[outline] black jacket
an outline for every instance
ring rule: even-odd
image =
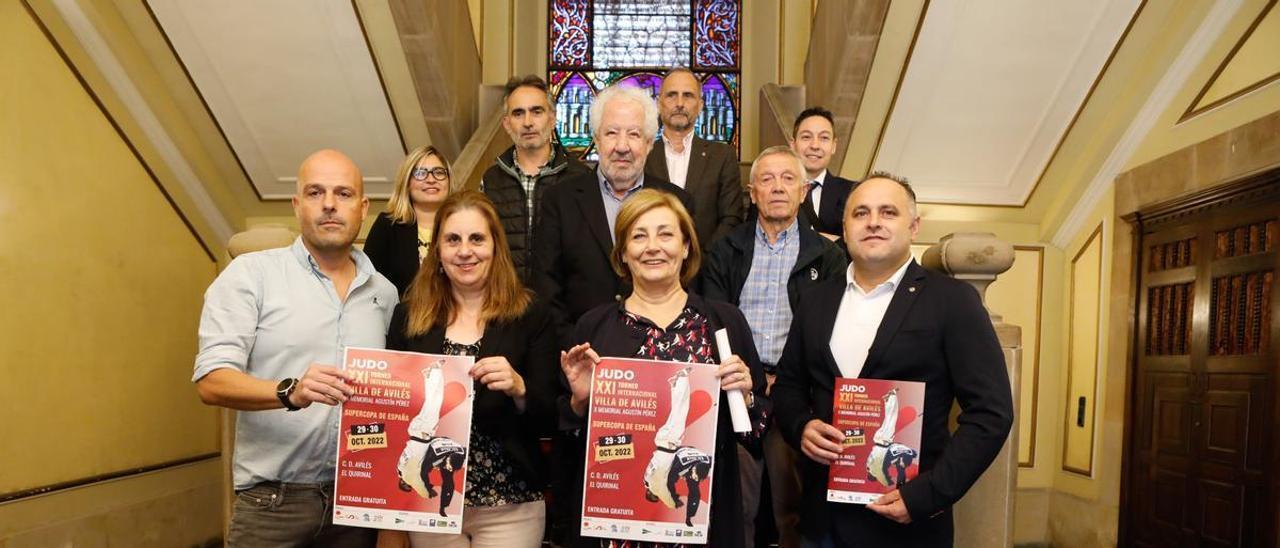
[[[533,212],[529,211],[527,194],[519,179],[519,171],[515,161],[515,146],[510,148],[498,156],[494,164],[483,174],[481,189],[494,204],[503,227],[517,272],[527,285],[532,279],[532,261],[529,256],[532,250],[531,239],[532,227],[538,223],[537,211],[547,189],[561,181],[578,174],[589,173],[590,169],[575,158],[557,143],[553,143],[551,160],[538,172],[534,188]]]
[[[724,391],[720,395],[708,538],[708,547],[736,547],[744,546],[742,495],[736,446],[737,438],[733,428]],[[553,517],[567,533],[561,544],[568,546],[599,546],[599,538],[579,538],[577,525],[582,500],[586,420],[572,410],[566,382],[561,375],[562,389],[557,402],[560,431],[568,451],[562,459],[566,482],[552,496],[565,499],[558,507],[574,509],[575,515]],[[643,334],[623,323],[623,308],[621,303],[609,303],[593,309],[579,318],[573,333],[573,343],[590,342],[593,349],[602,357],[635,357],[644,341]],[[732,349],[747,365],[751,373],[755,398],[763,397],[765,381],[748,325],[738,309],[726,303],[704,299],[690,292],[687,305],[705,315],[712,330],[727,329]]]
[[[511,464],[519,469],[528,480],[534,482],[533,489],[541,489],[546,483],[548,475],[545,458],[539,449],[539,438],[554,431],[556,411],[556,398],[559,393],[559,358],[554,326],[548,308],[535,300],[522,316],[510,322],[491,322],[485,327],[477,359],[495,356],[505,357],[514,369],[523,377],[526,387],[526,403],[524,413],[519,412],[513,399],[500,392],[489,390],[477,381],[473,406],[473,422],[476,429],[498,440]],[[407,304],[401,302],[394,311],[386,340],[388,349],[439,354],[443,349],[445,326],[437,326],[422,335],[410,338],[405,335]]]
[[[716,243],[706,255],[700,272],[701,290],[708,299],[721,300],[737,306],[752,266],[754,257],[757,222],[749,222],[734,227],[727,236]],[[800,292],[830,279],[843,277],[847,268],[847,256],[837,246],[803,223],[798,223],[799,245],[797,260],[790,273],[787,283],[788,300],[793,314],[797,313]]]
[[[695,136],[692,140],[689,161],[684,188],[690,195],[698,210],[693,219],[701,248],[706,249],[723,236],[733,227],[743,222],[744,208],[745,203],[737,155],[732,147],[723,142],[711,141]],[[647,175],[670,181],[671,179],[666,161],[664,140],[660,138],[653,146],[646,160],[645,171]]]
[[[816,231],[843,237],[843,211],[848,197],[857,182],[839,177],[828,171],[825,177],[820,197],[820,204],[815,208],[813,202],[807,196],[801,207],[800,214],[802,219],[807,219]]]
[[[602,304],[619,301],[631,291],[613,270],[609,258],[613,245],[613,227],[609,226],[601,193],[601,185],[594,171],[573,176],[547,190],[541,205],[539,222],[534,226],[534,245],[535,279],[533,287],[552,307],[559,317],[562,335],[568,335],[569,329],[583,313]],[[646,176],[643,186],[675,194],[692,213],[693,205],[688,194],[680,188],[651,176]]]
[[[909,525],[900,525],[858,505],[826,502],[828,469],[801,454],[799,459],[802,489],[801,532],[812,540],[832,531],[843,546],[950,546],[954,537],[950,507],[959,500],[991,463],[1007,439],[1013,418],[1011,390],[1002,352],[986,309],[972,286],[939,273],[928,271],[912,261],[898,286],[875,335],[859,377],[926,382],[919,475],[899,489],[913,522]],[[835,320],[846,285],[844,277],[828,281],[802,294],[799,307],[807,312],[796,315],[779,366],[779,376],[772,390],[776,423],[786,441],[798,450],[804,426],[814,418],[831,423],[834,380],[841,373],[830,348]],[[954,435],[948,431],[948,418],[954,400],[962,408]]]
[[[418,250],[418,238],[416,221],[405,224],[393,222],[388,213],[379,213],[371,227],[363,247],[375,269],[393,283],[402,297],[415,276],[420,265]]]

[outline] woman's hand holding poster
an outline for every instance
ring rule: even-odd
[[[715,365],[630,359],[604,358],[594,367],[589,410],[581,535],[657,542],[704,544],[707,538],[720,388]]]
[[[346,349],[343,367],[354,374],[356,394],[341,406],[333,520],[335,524],[440,533],[461,532],[474,387],[468,372],[475,360],[471,357],[436,355],[350,347]]]

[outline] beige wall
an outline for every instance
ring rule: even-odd
[[[0,272],[8,287],[0,297],[0,362],[5,364],[6,383],[0,384],[0,412],[6,419],[0,451],[0,466],[12,472],[0,475],[0,494],[207,455],[218,450],[216,412],[199,404],[189,379],[202,293],[218,267],[64,62],[20,3],[0,4],[0,71],[7,75],[0,83],[0,143],[0,223]],[[80,496],[84,489],[71,489],[0,505],[0,544],[35,545],[81,530],[86,538],[107,538],[130,529],[123,521],[143,525],[135,533],[185,523],[184,533],[166,538],[199,542],[218,535],[218,504],[155,505],[131,495],[103,499]],[[159,474],[169,478],[153,492],[157,497],[205,491],[217,482],[216,460],[174,471],[130,476],[111,482],[114,488],[138,493]]]

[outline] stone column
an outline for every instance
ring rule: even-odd
[[[965,548],[1001,548],[1013,546],[1014,507],[1017,467],[1017,425],[1016,420],[1009,437],[995,461],[954,508],[955,546]],[[985,290],[997,277],[1012,266],[1014,258],[1014,246],[996,238],[994,234],[979,232],[961,232],[944,236],[939,243],[925,251],[921,264],[926,268],[942,272],[974,285],[985,302]],[[991,312],[992,322],[1004,354],[1012,391],[1015,414],[1019,408],[1021,356],[1021,327],[1003,322],[1000,315]],[[953,427],[958,409],[952,409]]]

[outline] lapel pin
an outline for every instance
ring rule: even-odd
[[[917,288],[913,286],[912,286],[908,288],[909,293],[910,292],[913,293],[915,292]]]
[[[810,271],[810,275],[811,281],[816,281],[818,278],[818,272],[815,268],[811,268]]]

